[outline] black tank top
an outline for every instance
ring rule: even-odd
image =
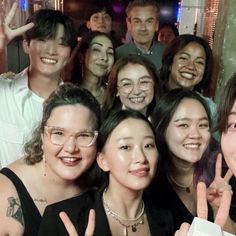
[[[17,191],[21,204],[25,225],[25,230],[23,235],[26,236],[34,236],[38,235],[39,228],[41,220],[41,215],[33,200],[27,190],[23,183],[15,173],[8,168],[3,168],[0,172],[2,174],[9,178],[15,187]]]

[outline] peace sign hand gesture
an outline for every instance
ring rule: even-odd
[[[225,208],[225,209],[230,207],[230,203],[232,195],[232,189],[230,184],[229,183],[230,180],[233,175],[233,174],[229,169],[223,178],[222,176],[221,178],[222,172],[222,155],[218,154],[216,162],[215,171],[215,177],[213,181],[207,190],[207,199],[213,209],[215,215],[219,214],[217,213],[218,211],[221,215],[221,209],[219,208]],[[218,224],[222,227],[224,225],[222,221],[218,222],[219,217],[221,218],[220,214],[215,220],[217,224]]]
[[[79,236],[74,226],[69,218],[65,212],[60,212],[60,214],[59,215],[69,235],[70,236]],[[87,227],[84,236],[93,236],[94,231],[95,227],[95,212],[92,208],[89,213],[89,215]]]
[[[0,52],[2,51],[7,44],[9,42],[14,38],[17,36],[21,35],[27,31],[27,30],[31,29],[34,25],[35,24],[31,23],[28,24],[13,30],[10,28],[10,24],[12,21],[17,9],[18,4],[16,3],[18,2],[14,2],[9,12],[3,21],[3,14],[4,13],[0,12]]]

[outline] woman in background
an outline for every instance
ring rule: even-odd
[[[162,93],[160,82],[156,74],[155,69],[151,64],[144,59],[134,55],[126,57],[123,57],[117,60],[113,66],[108,78],[108,83],[102,108],[102,113],[104,117],[105,117],[112,112],[123,109],[135,110],[140,112],[151,119],[152,119],[152,113],[157,102]]]
[[[110,37],[105,33],[100,32],[96,31],[91,31],[83,37],[77,48],[73,54],[73,58],[70,66],[72,66],[71,77],[70,82],[77,84],[81,87],[88,89],[98,101],[101,105],[103,101],[106,84],[106,78],[108,75],[114,62],[114,46]]]

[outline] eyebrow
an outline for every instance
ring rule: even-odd
[[[186,52],[180,52],[177,54],[184,54],[188,56],[191,56],[191,54]],[[204,57],[196,57],[204,60],[206,60],[206,58]]]
[[[94,42],[90,44],[92,45],[90,46],[95,45],[104,46],[104,45],[98,42]],[[108,47],[108,49],[110,49],[114,50],[114,48],[112,47]]]
[[[136,79],[139,79],[137,80],[144,79],[148,79],[153,80],[153,78],[149,75],[145,75]],[[120,81],[127,80],[132,80],[132,78],[121,78]]]
[[[127,137],[117,138],[116,141],[129,140],[131,140],[135,138],[133,137],[128,137],[130,136]],[[151,139],[155,140],[155,137],[150,135],[148,135],[146,136],[142,137],[145,139]]]
[[[175,122],[188,121],[189,121],[193,120],[189,118],[180,118],[173,121]],[[210,120],[206,117],[202,117],[197,120],[203,121],[201,120],[204,120],[208,121]]]
[[[232,111],[228,114],[231,115],[236,115],[236,111]]]

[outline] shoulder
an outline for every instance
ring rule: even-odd
[[[4,175],[0,172],[0,184],[1,188],[0,201],[0,235],[19,235],[23,234],[24,228],[24,220],[21,205],[18,194],[15,187],[9,178]]]

